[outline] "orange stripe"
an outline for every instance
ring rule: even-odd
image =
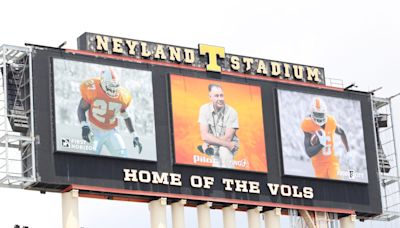
[[[99,193],[112,194],[122,194],[133,197],[135,196],[162,197],[178,199],[184,199],[200,201],[206,201],[222,203],[233,204],[238,204],[255,206],[274,207],[280,208],[291,209],[314,211],[337,213],[346,214],[355,214],[354,210],[334,208],[329,208],[310,206],[296,205],[280,203],[266,202],[253,201],[249,200],[229,199],[221,198],[217,197],[199,196],[183,194],[156,192],[136,190],[117,189],[111,188],[98,187],[81,185],[71,185],[61,192],[66,192],[70,191],[74,189],[82,191],[88,191],[91,193],[79,193],[81,197],[99,198],[103,198],[108,199]],[[144,199],[132,200],[134,199],[129,199],[128,201],[146,202]],[[124,200],[126,199],[120,196],[116,198],[119,200]],[[150,200],[146,201],[149,202]]]

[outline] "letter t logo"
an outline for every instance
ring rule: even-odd
[[[199,44],[199,54],[203,56],[208,55],[208,63],[206,66],[207,71],[220,72],[221,72],[221,66],[218,65],[217,60],[218,57],[224,59],[225,57],[225,52],[223,47],[211,46],[212,45]]]

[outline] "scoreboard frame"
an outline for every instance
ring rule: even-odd
[[[128,56],[80,50],[41,48],[34,48],[32,53],[33,97],[33,109],[35,113],[35,133],[42,139],[35,147],[36,153],[37,181],[30,188],[39,190],[64,192],[70,189],[80,189],[82,196],[92,196],[119,199],[146,201],[159,197],[166,197],[173,201],[183,198],[193,205],[206,201],[215,202],[217,206],[234,203],[239,204],[241,208],[249,208],[262,205],[266,208],[278,207],[292,209],[304,209],[345,214],[357,214],[366,217],[382,214],[378,173],[377,153],[371,101],[371,94],[345,90],[318,84],[312,84],[300,81],[258,76],[235,72],[210,72],[201,67],[169,62],[159,62],[149,59],[139,59]],[[85,154],[73,154],[56,150],[55,137],[54,77],[53,58],[78,61],[132,69],[151,71],[153,84],[156,134],[157,161],[145,161],[111,157],[94,156]],[[264,128],[268,165],[268,173],[190,166],[175,163],[173,141],[174,132],[172,120],[170,81],[169,77],[174,74],[197,78],[217,80],[227,82],[255,85],[261,87]],[[335,97],[348,98],[360,101],[361,106],[368,172],[368,183],[354,183],[341,181],[289,176],[283,174],[283,160],[281,152],[277,93],[278,89],[289,90]],[[142,180],[133,181],[127,177],[125,170],[142,172]],[[227,182],[235,184],[247,184],[246,188],[231,189],[227,188]],[[158,175],[158,182],[148,181],[147,175]],[[179,181],[172,182],[172,175],[179,175]],[[251,190],[251,181],[257,185]],[[212,178],[212,184],[206,185],[211,180],[204,177]],[[165,185],[165,175],[169,178]],[[308,194],[312,188],[312,196]],[[49,96],[49,100],[42,99]],[[303,197],[298,197],[300,192]]]

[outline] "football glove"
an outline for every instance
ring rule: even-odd
[[[324,147],[326,146],[327,140],[325,133],[325,131],[321,130],[316,131],[315,133],[317,136],[320,144]]]
[[[92,132],[91,131],[89,126],[83,126],[82,129],[82,136],[83,140],[88,141],[86,142],[91,143],[93,140],[94,136]]]
[[[133,140],[133,144],[134,148],[138,147],[138,153],[140,154],[142,150],[142,145],[139,140],[139,137],[135,136],[134,136]]]

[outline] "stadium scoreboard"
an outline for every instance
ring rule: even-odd
[[[355,213],[365,216],[373,216],[381,213],[381,207],[374,122],[370,94],[326,86],[324,68],[225,53],[225,48],[201,44],[196,48],[190,48],[91,33],[85,33],[78,38],[78,50],[33,47],[32,57],[33,95],[35,133],[42,139],[35,147],[36,152],[37,182],[32,185],[33,189],[61,191],[74,187],[92,194],[135,198],[139,200],[166,197],[171,200],[186,199],[191,203],[211,201],[216,205],[235,203],[245,208],[257,206],[316,210],[341,213]]]

